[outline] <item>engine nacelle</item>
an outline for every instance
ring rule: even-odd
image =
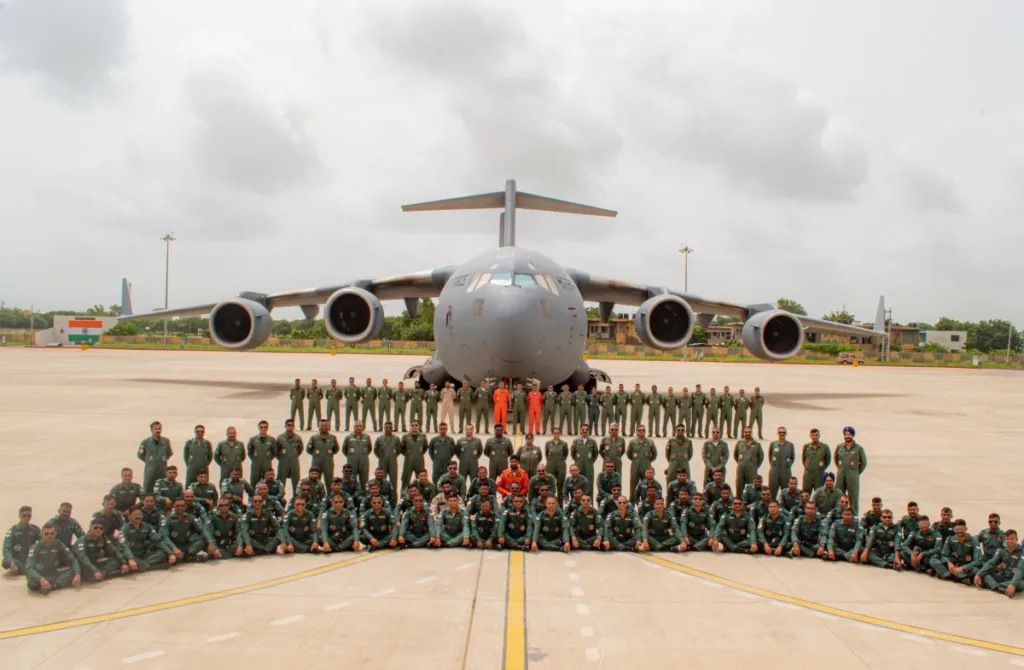
[[[634,320],[637,337],[647,346],[662,350],[672,350],[686,345],[692,335],[695,322],[694,312],[686,301],[672,294],[662,294],[649,299],[638,308]]]
[[[742,340],[747,349],[754,355],[763,360],[784,360],[796,355],[801,349],[804,339],[803,328],[798,318],[788,312],[775,310],[757,313],[746,321],[742,329]]]
[[[263,344],[272,335],[272,320],[267,309],[262,304],[243,298],[237,298],[222,302],[215,306],[210,315],[209,324],[211,337],[216,344],[227,349],[238,350],[252,349]]]
[[[377,338],[383,329],[385,318],[381,302],[371,293],[359,287],[347,287],[336,291],[327,301],[324,308],[325,329],[335,339],[346,344],[356,344]]]

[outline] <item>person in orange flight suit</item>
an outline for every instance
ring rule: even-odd
[[[537,386],[534,386],[527,396],[528,412],[528,432],[538,434],[541,432],[541,416],[543,400],[543,395]]]
[[[506,423],[510,397],[509,391],[506,388],[504,380],[499,382],[499,387],[494,393],[493,397],[494,407],[494,426],[500,425],[504,426]]]

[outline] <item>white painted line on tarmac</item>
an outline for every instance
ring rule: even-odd
[[[779,608],[791,610],[800,610],[801,608],[791,604],[782,602],[774,601],[772,605]]]
[[[381,597],[389,595],[395,593],[397,589],[390,588],[371,594],[371,597]]]
[[[645,566],[648,567],[656,569],[660,568],[660,566],[656,564],[648,562],[645,562]]]
[[[575,573],[569,573],[568,577],[570,581],[580,581],[581,578],[579,574]]]
[[[583,626],[580,630],[582,637],[589,638],[594,637],[595,633],[593,628],[590,626]]]
[[[232,632],[214,636],[207,639],[207,642],[212,643],[216,643],[225,641],[239,637],[242,634],[238,632]]]
[[[578,587],[573,587],[570,592],[573,597],[583,597],[584,593],[583,589],[582,589]]]
[[[457,566],[454,569],[458,571],[465,570],[473,567],[477,565],[474,561],[470,563],[464,563]]]
[[[275,620],[270,623],[271,626],[280,626],[293,624],[303,620],[304,616],[300,614],[296,614],[278,619]]]
[[[439,579],[438,575],[429,576],[420,578],[416,580],[416,584],[425,584]]]
[[[837,618],[832,615],[822,612],[815,612],[812,614],[818,618],[826,620],[836,620]]]
[[[987,652],[981,650],[962,646],[958,645],[953,648],[957,651],[961,653],[978,657],[984,657],[989,656]]]
[[[903,638],[914,642],[922,644],[933,645],[934,643],[933,641],[923,637],[904,633],[900,635]]]
[[[743,591],[738,591],[737,589],[736,594],[747,599],[754,600],[759,599],[756,595]]]
[[[486,559],[489,560],[494,560],[502,557],[502,554],[501,554],[494,552],[490,552],[492,553],[487,554]]]
[[[162,650],[146,652],[131,656],[122,659],[122,663],[127,664],[133,664],[137,662],[165,656],[166,652]]]
[[[576,561],[570,560],[566,560],[565,563],[566,567],[570,568],[574,568],[578,565]]]
[[[1013,659],[1009,661],[1009,662],[1014,665],[1020,667],[1024,667],[1024,660],[1018,659]]]
[[[333,611],[342,609],[351,605],[352,603],[349,601],[341,601],[336,603],[335,603],[324,606],[324,611]]]
[[[702,581],[702,583],[706,586],[710,588],[720,589],[724,588],[723,585],[714,582],[708,581]]]
[[[595,662],[600,661],[601,655],[599,649],[595,647],[588,647],[585,652],[587,660]]]
[[[589,615],[589,609],[587,605],[583,604],[577,604],[576,609],[578,614],[585,616]]]
[[[885,629],[865,623],[861,622],[853,622],[853,625],[859,628],[868,632],[880,633],[884,631]]]

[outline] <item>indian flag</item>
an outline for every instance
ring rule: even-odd
[[[89,319],[73,319],[68,321],[68,340],[72,343],[84,343],[93,344],[98,342],[99,338],[103,331],[103,324],[101,320]]]

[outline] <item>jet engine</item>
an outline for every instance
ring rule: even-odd
[[[742,340],[747,349],[759,359],[775,361],[787,359],[797,354],[801,349],[804,339],[803,327],[798,318],[788,312],[774,310],[757,313],[746,321],[742,329]]]
[[[325,329],[335,339],[346,344],[357,344],[379,337],[385,322],[383,309],[379,300],[371,293],[359,287],[347,287],[337,290],[327,301],[324,308]]]
[[[695,320],[694,312],[686,301],[672,294],[662,294],[649,299],[638,308],[634,320],[637,337],[647,346],[662,350],[671,350],[684,346],[692,336]]]
[[[215,306],[210,315],[209,322],[210,334],[215,343],[227,349],[238,350],[246,350],[261,346],[272,334],[272,320],[267,309],[260,303],[243,298],[236,298],[222,302]]]

